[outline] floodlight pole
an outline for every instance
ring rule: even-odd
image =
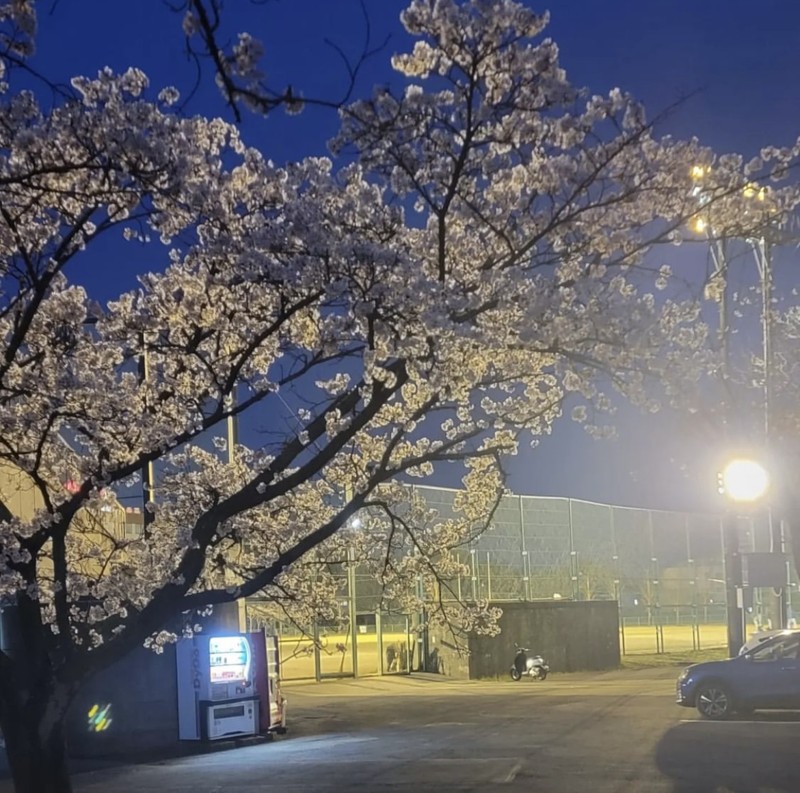
[[[739,535],[736,515],[727,511],[722,520],[722,534],[724,561],[724,575],[726,591],[727,615],[727,630],[728,650],[730,657],[736,657],[745,640],[742,580],[742,564],[739,543]]]
[[[771,447],[771,429],[773,386],[773,368],[774,364],[772,338],[772,306],[773,284],[771,244],[764,236],[750,241],[757,267],[761,296],[761,325],[762,335],[763,373],[764,444],[769,453]],[[774,553],[784,553],[783,523],[776,519],[770,502],[765,506],[770,536],[770,550]],[[775,589],[774,614],[777,618],[775,628],[785,628],[787,624],[786,603],[786,587]]]
[[[156,518],[152,510],[155,499],[155,483],[154,464],[151,460],[142,465],[141,474],[142,478],[143,520],[143,533],[145,538],[149,538],[150,526]],[[142,331],[140,335],[141,351],[137,359],[139,381],[145,389],[151,378],[150,361],[148,356],[146,332]]]
[[[733,512],[726,511],[721,521],[724,573],[726,593],[726,612],[728,652],[730,657],[736,656],[745,640],[743,597],[741,586],[742,580],[742,570],[737,519]],[[721,366],[721,377],[724,395],[723,432],[727,438],[730,403],[729,383],[730,365],[730,322],[728,300],[728,263],[727,238],[721,237],[711,241],[711,250],[715,271],[712,277],[721,280],[719,296],[719,335]]]

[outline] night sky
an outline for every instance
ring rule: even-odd
[[[750,156],[766,145],[791,144],[800,134],[800,4],[794,0],[646,0],[553,0],[549,33],[560,46],[562,64],[573,81],[601,94],[618,85],[644,101],[651,117],[678,103],[662,130],[681,137],[696,136],[719,152],[738,151]],[[697,433],[666,415],[639,417],[626,413],[620,417],[618,441],[593,441],[565,418],[535,451],[526,451],[510,462],[511,486],[516,492],[562,496],[661,508],[713,508],[712,452]],[[160,0],[126,3],[103,0],[45,0],[40,3],[40,33],[34,66],[51,79],[64,80],[75,74],[93,75],[104,65],[119,71],[131,65],[144,69],[156,91],[164,85],[176,85],[186,97],[195,83],[195,73],[183,50],[180,19]],[[357,0],[228,0],[226,33],[230,39],[244,29],[264,41],[267,51],[265,66],[274,87],[290,84],[303,95],[338,98],[347,82],[337,54],[323,43],[326,36],[355,58],[366,31]],[[325,143],[337,126],[332,112],[310,110],[295,118],[279,112],[265,120],[248,115],[243,125],[244,138],[277,162],[325,152]],[[135,273],[163,267],[151,250],[125,246],[122,259],[111,241],[77,275],[101,301],[135,285]],[[366,64],[355,95],[394,80],[387,59],[407,41],[398,19],[404,0],[366,0],[373,46],[390,36],[386,49]],[[227,115],[208,70],[189,105],[188,112]],[[538,12],[549,6],[530,3]],[[455,475],[441,484],[457,484]]]

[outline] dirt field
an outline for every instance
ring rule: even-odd
[[[723,624],[703,624],[696,626],[687,625],[647,626],[623,626],[620,632],[621,650],[624,654],[650,654],[660,652],[672,652],[686,650],[724,647],[727,643],[727,627]]]
[[[725,647],[727,640],[727,630],[725,624],[704,624],[697,626],[685,625],[649,626],[643,625],[623,626],[620,632],[620,647],[624,655],[648,654]],[[357,663],[359,676],[375,675],[392,671],[406,671],[409,651],[406,645],[407,637],[405,633],[385,633],[383,637],[383,670],[380,663],[376,633],[357,634]],[[281,640],[282,677],[287,680],[314,678],[315,668],[312,640],[287,636]],[[352,640],[350,634],[332,634],[321,638],[324,646],[320,654],[320,673],[327,677],[353,675]],[[752,626],[748,626],[748,636],[752,631]]]

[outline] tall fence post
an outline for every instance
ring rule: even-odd
[[[319,628],[318,621],[315,619],[313,623],[313,638],[314,664],[315,678],[316,682],[321,682],[322,677],[321,668],[320,646],[319,635]]]
[[[472,596],[472,601],[476,601],[480,599],[479,583],[479,570],[477,566],[476,555],[477,552],[475,548],[470,548],[471,566]]]
[[[380,607],[375,613],[376,648],[378,656],[378,666],[379,674],[381,675],[385,674],[384,663],[383,637],[382,632],[382,625]]]
[[[570,546],[570,573],[572,589],[572,598],[574,602],[580,599],[579,584],[579,570],[577,552],[574,541],[573,503],[572,499],[568,499],[569,540]]]
[[[524,600],[528,601],[531,600],[530,565],[529,554],[526,546],[523,496],[519,495],[518,501],[520,528],[522,567]]]
[[[616,534],[616,528],[614,516],[614,507],[609,504],[609,523],[612,551],[612,560],[614,572],[613,584],[614,588],[614,596],[618,606],[621,655],[626,655],[625,629],[625,619],[623,611],[621,579],[619,557]]]
[[[347,554],[348,604],[350,615],[350,634],[352,658],[352,669],[354,678],[358,678],[358,646],[357,607],[356,576],[356,565],[353,548],[348,545]]]

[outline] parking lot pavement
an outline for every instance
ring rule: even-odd
[[[290,734],[269,744],[177,760],[96,771],[75,776],[75,793],[254,793],[258,791],[342,793],[354,790],[401,793],[449,790],[481,793],[499,790],[554,793],[795,793],[800,789],[800,774],[795,767],[796,747],[800,741],[800,714],[763,714],[744,721],[719,724],[697,721],[694,712],[674,705],[674,669],[601,675],[554,675],[545,681],[468,683],[424,677],[372,679],[288,685]]]

